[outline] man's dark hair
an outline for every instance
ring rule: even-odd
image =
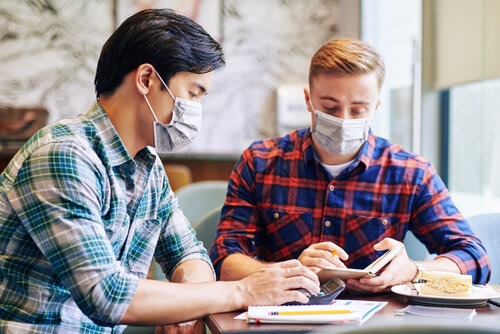
[[[202,74],[213,71],[225,65],[224,57],[221,45],[210,36],[202,27],[187,16],[177,13],[170,9],[149,9],[138,12],[124,21],[110,37],[103,46],[98,63],[94,82],[97,98],[104,94],[112,94],[122,82],[125,76],[142,64],[147,63],[152,64],[167,84],[172,76],[179,72],[187,72]]]

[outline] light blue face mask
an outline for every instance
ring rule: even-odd
[[[371,122],[371,118],[353,119],[342,119],[314,109],[315,119],[311,129],[312,134],[318,143],[324,150],[333,155],[344,156],[350,153],[357,151],[366,140],[368,136],[369,128]]]
[[[198,134],[201,128],[202,116],[202,107],[201,103],[196,102],[176,97],[173,96],[168,87],[158,73],[155,71],[160,80],[174,100],[172,111],[172,120],[167,124],[159,122],[155,113],[145,94],[144,96],[145,100],[155,119],[153,123],[154,129],[155,146],[158,153],[167,153],[177,151],[189,145]]]

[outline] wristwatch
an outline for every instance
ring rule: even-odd
[[[422,276],[422,274],[425,270],[425,269],[421,263],[412,260],[412,261],[415,265],[417,268],[417,273],[413,279],[412,280],[413,283],[419,283]]]

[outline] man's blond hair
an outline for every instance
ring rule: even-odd
[[[377,75],[378,88],[381,89],[385,75],[385,65],[380,55],[370,46],[364,42],[356,39],[346,38],[338,38],[329,41],[321,47],[314,55],[311,60],[309,75],[309,85],[311,85],[313,79],[319,74],[359,75],[367,74],[373,72]]]

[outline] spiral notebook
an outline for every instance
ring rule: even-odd
[[[331,324],[362,323],[371,318],[374,314],[385,306],[388,302],[374,301],[352,300],[335,300],[331,305],[304,305],[282,306],[249,306],[246,316],[248,323],[312,323]]]

